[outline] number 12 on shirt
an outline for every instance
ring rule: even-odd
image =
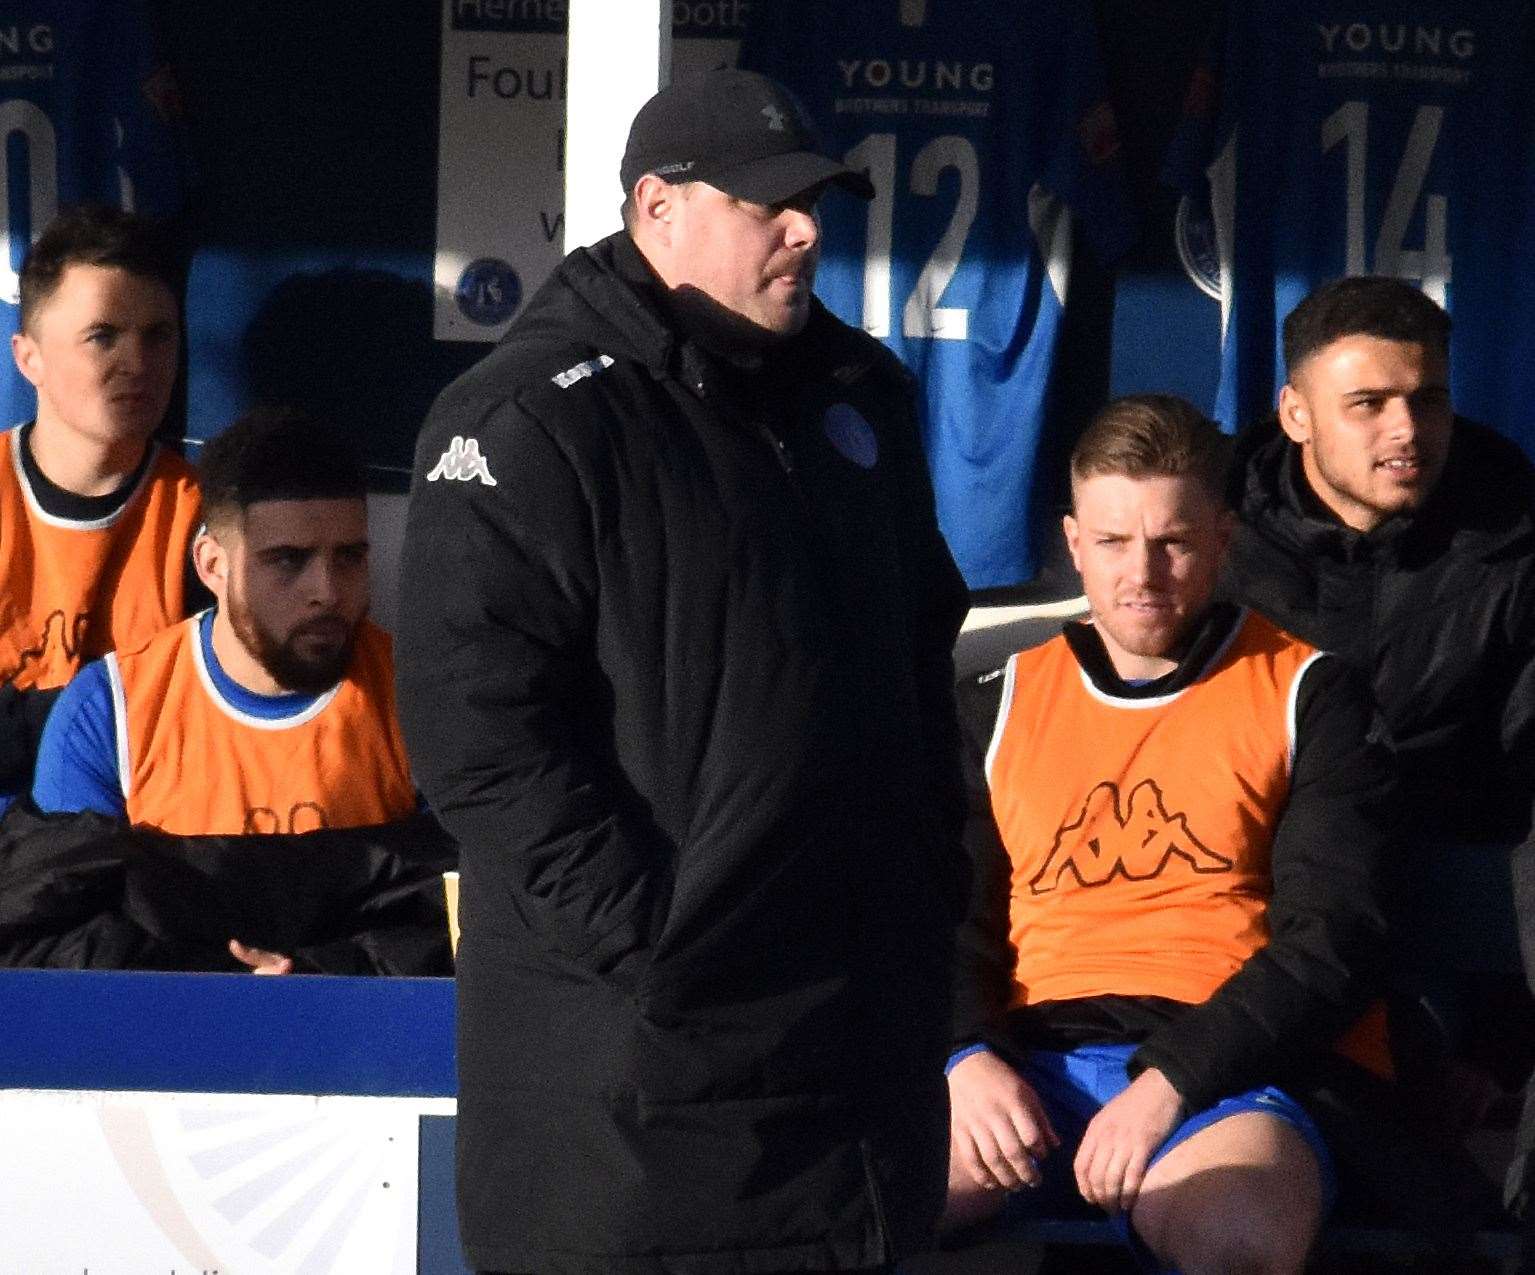
[[[937,197],[941,175],[950,168],[958,174],[958,189],[946,228],[920,271],[913,289],[901,302],[901,334],[908,339],[964,340],[968,337],[969,310],[938,304],[958,269],[980,202],[980,166],[973,142],[960,135],[945,135],[927,141],[916,153],[905,176],[905,188],[915,195],[928,198]],[[897,136],[892,133],[872,133],[845,154],[847,165],[867,171],[876,191],[868,206],[861,324],[875,338],[889,338],[893,328],[892,267],[896,195],[900,179]]]

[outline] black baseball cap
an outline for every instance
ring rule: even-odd
[[[762,74],[736,69],[718,69],[663,88],[639,110],[631,127],[619,177],[627,194],[645,173],[654,173],[669,181],[703,181],[739,199],[765,204],[781,203],[817,185],[832,182],[867,200],[873,197],[873,186],[866,175],[825,154],[823,144],[800,104],[786,88]]]

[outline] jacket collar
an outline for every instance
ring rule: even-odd
[[[1117,673],[1096,627],[1089,622],[1070,622],[1063,627],[1063,636],[1084,673],[1098,691],[1111,698],[1126,700],[1150,700],[1177,694],[1201,678],[1224,650],[1245,617],[1246,610],[1226,602],[1217,602],[1211,606],[1194,629],[1193,636],[1176,668],[1162,677],[1137,685],[1128,684]]]
[[[666,374],[673,361],[678,336],[666,321],[661,285],[626,232],[620,231],[589,247],[573,251],[559,268],[567,284],[622,341],[626,352],[658,377]]]
[[[677,329],[666,306],[665,289],[627,233],[622,230],[589,247],[573,251],[558,268],[565,281],[608,330],[627,355],[642,364],[656,379],[678,379],[697,397],[711,397],[719,381],[734,383],[759,370],[717,353]],[[823,372],[842,384],[852,384],[868,371],[871,359],[857,356],[845,343],[846,329],[813,297],[810,316],[804,331],[770,350],[765,364],[795,368],[801,381]]]

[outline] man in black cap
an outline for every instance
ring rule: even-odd
[[[832,318],[810,294],[820,245],[814,204],[831,184],[868,197],[869,181],[819,151],[811,126],[783,88],[756,74],[725,70],[661,91],[637,115],[622,168],[626,230],[567,257],[494,352],[441,395],[420,437],[403,562],[404,611],[397,642],[401,717],[419,785],[463,850],[459,956],[459,1203],[465,1250],[479,1270],[765,1272],[882,1268],[925,1245],[945,1196],[948,973],[963,815],[949,655],[967,598],[936,525],[910,377],[878,343]]]

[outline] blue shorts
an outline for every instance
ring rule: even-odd
[[[1011,1192],[1002,1217],[1022,1219],[1031,1216],[1072,1216],[1087,1208],[1076,1187],[1072,1161],[1089,1122],[1107,1102],[1128,1087],[1127,1063],[1137,1047],[1129,1044],[1082,1045],[1069,1052],[1030,1050],[1021,1058],[1008,1058],[1037,1093],[1062,1144],[1041,1162],[1042,1185]],[[1333,1162],[1316,1124],[1292,1097],[1271,1085],[1229,1097],[1186,1118],[1150,1158],[1153,1165],[1180,1143],[1226,1117],[1257,1110],[1284,1120],[1300,1134],[1316,1157],[1321,1184],[1324,1216],[1332,1208],[1338,1190]],[[1148,1269],[1158,1269],[1153,1257],[1131,1230],[1127,1213],[1112,1219],[1124,1240]]]

